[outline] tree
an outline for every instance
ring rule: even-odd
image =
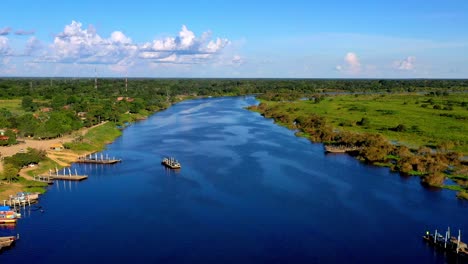
[[[39,123],[37,120],[31,113],[28,113],[24,115],[17,118],[18,128],[23,136],[34,136],[36,130],[39,125]]]
[[[36,107],[36,106],[33,101],[33,98],[30,96],[24,96],[22,99],[22,108],[26,111],[35,111]]]
[[[11,164],[5,164],[4,167],[3,176],[4,174],[4,179],[8,181],[10,183],[15,180],[17,180],[18,173],[18,169],[13,165]]]

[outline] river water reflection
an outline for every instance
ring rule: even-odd
[[[16,230],[0,230],[0,232],[20,232],[21,239],[14,248],[0,254],[0,263],[125,263],[415,263],[444,263],[445,257],[423,244],[421,237],[426,230],[442,229],[448,226],[468,232],[467,203],[456,201],[455,194],[449,191],[430,191],[422,188],[417,178],[406,179],[385,169],[365,165],[346,155],[325,155],[321,144],[311,144],[308,140],[296,137],[293,132],[243,108],[256,102],[253,97],[232,97],[185,101],[127,128],[121,136],[103,152],[123,159],[122,163],[110,166],[94,165],[73,165],[79,171],[90,175],[89,179],[80,183],[63,182],[53,185],[39,201],[45,212],[31,211],[18,224]],[[182,164],[181,171],[170,171],[161,166],[160,161],[164,155],[175,156]]]

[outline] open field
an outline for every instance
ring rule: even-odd
[[[443,96],[428,96],[416,94],[348,95],[339,95],[326,97],[317,104],[312,100],[307,100],[288,102],[276,102],[264,101],[272,112],[287,114],[292,121],[300,116],[315,114],[326,117],[327,121],[336,129],[357,132],[381,133],[389,140],[415,148],[421,146],[438,147],[443,146],[447,149],[451,149],[468,154],[468,94],[462,93]],[[363,118],[367,120],[362,124],[358,124]],[[400,125],[400,129],[395,129]]]
[[[0,100],[0,109],[4,108],[11,112],[11,113],[15,115],[19,115],[24,114],[25,111],[21,108],[21,99],[11,99],[7,100]]]

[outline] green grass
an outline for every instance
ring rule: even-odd
[[[62,167],[52,160],[48,158],[47,158],[39,163],[39,167],[37,169],[30,171],[27,172],[28,175],[32,177],[36,175],[41,175],[50,173],[49,172],[49,170],[51,170],[55,171],[56,167],[57,169],[61,169]]]
[[[45,193],[46,190],[43,188],[49,185],[46,183],[34,181],[27,180],[21,177],[19,177],[18,183],[22,184],[24,186],[23,188],[24,192],[34,192]]]
[[[380,133],[390,140],[415,148],[422,146],[438,146],[446,143],[452,149],[467,154],[468,148],[468,109],[460,105],[468,100],[468,94],[463,93],[440,97],[425,96],[416,94],[362,95],[341,95],[329,97],[317,104],[311,101],[277,102],[266,102],[268,106],[278,107],[276,111],[296,116],[316,114],[326,117],[332,126],[339,130],[361,132]],[[367,118],[370,123],[365,126],[359,126],[355,123],[363,118]],[[401,132],[391,131],[400,124],[406,126],[406,131]],[[433,109],[434,104],[443,107],[450,107],[454,110],[445,110]],[[420,106],[427,103],[427,107]],[[427,102],[432,99],[432,104]]]
[[[9,100],[0,100],[0,108],[5,108],[13,114],[16,115],[21,115],[25,113],[25,112],[21,107],[21,99],[11,99]]]
[[[66,143],[65,146],[70,149],[76,151],[98,151],[104,149],[105,145],[110,143],[122,134],[122,132],[116,128],[115,123],[111,122],[107,122],[106,124],[99,126],[89,130],[87,134],[84,136],[80,142]]]

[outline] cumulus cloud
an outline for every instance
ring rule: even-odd
[[[35,31],[33,30],[17,30],[13,33],[16,35],[22,35],[20,36],[29,35],[34,35],[35,33]]]
[[[215,56],[220,53],[220,51],[230,43],[228,39],[216,38],[216,40],[210,40],[212,33],[206,32],[199,37],[198,37],[184,25],[183,26],[177,37],[167,37],[163,39],[156,39],[151,42],[148,42],[140,46],[139,58],[144,59],[149,59],[157,63],[193,64],[198,63],[202,63],[211,59]]]
[[[235,65],[240,65],[244,63],[244,61],[241,56],[237,55],[234,55],[231,61],[232,64]]]
[[[0,36],[0,56],[1,56],[11,55],[11,49],[9,45],[9,39],[6,37]]]
[[[37,38],[33,36],[34,37],[30,37],[27,42],[25,47],[25,51],[24,54],[28,56],[30,56],[34,54],[38,51],[43,48],[42,44]]]
[[[408,70],[413,70],[415,67],[416,57],[412,56],[410,56],[406,58],[406,59],[394,62],[394,66],[396,69],[410,71]]]
[[[109,38],[104,38],[98,35],[94,27],[90,26],[86,29],[82,29],[82,24],[73,20],[71,24],[65,26],[63,32],[57,34],[52,45],[50,54],[43,59],[54,62],[73,63],[100,64],[117,64],[121,63],[136,53],[138,49],[136,45],[132,44],[132,40],[119,31],[113,32]]]
[[[9,27],[5,27],[1,29],[0,30],[0,36],[4,36],[9,34],[11,32],[11,28]]]
[[[352,52],[349,52],[345,55],[344,60],[344,64],[342,65],[337,65],[335,69],[339,71],[348,73],[353,74],[357,74],[361,72],[361,64],[357,55],[358,54],[356,54]]]
[[[184,25],[176,36],[163,38],[140,44],[136,44],[127,36],[123,32],[117,31],[112,32],[109,37],[104,37],[98,34],[95,28],[91,25],[86,28],[79,22],[73,21],[70,24],[65,26],[63,31],[56,35],[46,55],[40,57],[37,61],[42,61],[66,63],[89,64],[108,64],[111,70],[121,72],[126,70],[126,67],[145,61],[154,63],[177,64],[196,64],[208,62],[220,54],[223,49],[230,43],[229,40],[220,38],[212,39],[210,31],[197,36]],[[36,50],[39,44],[36,39],[30,39],[26,48],[26,54],[32,54],[32,51]]]

